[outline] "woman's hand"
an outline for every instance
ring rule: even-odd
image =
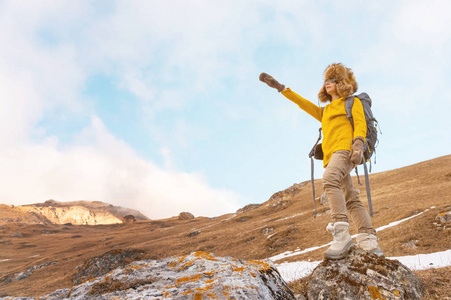
[[[260,80],[261,81],[265,83],[269,86],[278,90],[278,92],[282,92],[285,88],[285,85],[281,84],[271,76],[270,75],[265,73],[261,73],[259,78]]]
[[[361,163],[362,162],[363,154],[364,138],[360,136],[356,137],[353,144],[351,148],[350,154],[349,156],[352,163],[356,164],[356,165]]]

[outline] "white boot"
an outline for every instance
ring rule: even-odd
[[[348,253],[352,250],[355,245],[349,233],[349,223],[345,222],[336,222],[334,223],[329,223],[326,229],[331,232],[333,236],[333,240],[332,244],[323,254],[325,259],[342,259],[346,257]]]
[[[356,240],[359,247],[365,251],[368,251],[373,253],[379,256],[384,256],[384,255],[381,249],[378,244],[377,240],[378,240],[376,236],[372,234],[366,233],[361,233],[357,235]]]

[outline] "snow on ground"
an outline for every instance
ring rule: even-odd
[[[421,254],[409,256],[397,257],[390,257],[389,259],[397,260],[407,266],[412,270],[422,270],[434,268],[440,268],[444,267],[451,266],[451,248],[449,250],[427,254]]]
[[[387,257],[388,259],[397,260],[412,270],[421,270],[451,266],[451,249],[445,251],[428,254],[421,254],[409,256],[397,257]],[[301,278],[310,275],[312,272],[318,265],[321,261],[308,262],[304,261],[296,262],[276,264],[278,270],[282,277],[287,283]]]
[[[331,245],[331,241],[330,243],[319,246],[307,248],[303,250],[299,249],[297,249],[294,251],[288,251],[274,256],[269,258],[270,260],[274,261],[274,262],[282,259],[285,258],[298,255],[317,250],[318,249]],[[399,224],[408,220],[416,217],[428,211],[430,209],[426,209],[426,210],[410,217],[397,221],[390,223],[387,225],[376,228],[376,231],[381,231],[394,226],[399,225]],[[356,234],[351,237],[356,238]]]
[[[451,249],[448,250],[434,253],[399,257],[388,257],[388,259],[397,260],[412,270],[421,270],[433,268],[440,268],[448,266],[451,266]],[[288,282],[296,280],[309,275],[318,265],[321,261],[316,261],[312,262],[308,261],[300,261],[298,262],[287,262],[276,264],[277,269],[285,281]],[[275,262],[284,258],[298,255],[329,246],[331,243],[327,244],[308,248],[302,250],[297,248],[295,251],[288,251],[269,258],[271,260]],[[376,231],[381,231],[398,225],[403,222],[416,217],[428,211],[429,209],[428,209],[415,215],[377,228]],[[354,238],[357,235],[353,235]]]

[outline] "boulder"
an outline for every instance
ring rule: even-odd
[[[18,281],[22,280],[31,276],[34,271],[38,269],[44,268],[51,265],[57,264],[56,260],[51,262],[49,262],[38,265],[33,266],[27,269],[26,271],[12,274],[5,276],[2,278],[0,278],[0,286],[5,285],[11,282],[12,281]],[[0,299],[4,299],[2,298],[0,298]]]
[[[321,205],[328,205],[329,203],[328,198],[326,193],[325,192],[323,193],[322,194],[320,198],[320,201],[319,201]]]
[[[272,195],[268,201],[271,203],[277,202],[284,201],[293,197],[300,192],[307,182],[303,182],[299,184],[295,183],[290,187],[284,190],[277,192]]]
[[[194,237],[200,234],[202,232],[200,231],[194,231],[190,233],[186,236],[188,237],[191,238],[189,237]]]
[[[181,212],[178,217],[179,220],[187,220],[194,219],[194,215],[188,212]]]
[[[135,260],[141,259],[144,253],[145,252],[134,249],[126,250],[116,249],[118,250],[112,250],[101,255],[91,258],[87,260],[81,265],[77,267],[77,272],[73,278],[73,284],[76,285],[91,279],[105,274],[121,266],[126,265]]]
[[[236,213],[238,214],[248,212],[248,211],[256,209],[260,207],[262,205],[258,204],[249,204],[245,206],[244,207],[237,210]]]
[[[46,299],[147,299],[285,299],[290,300],[295,298],[293,294],[270,261],[244,261],[229,257],[217,257],[210,253],[202,252],[194,252],[189,255],[158,260],[146,260],[134,262],[124,267],[116,269],[103,276],[85,282],[70,289],[58,290],[44,297]]]
[[[353,250],[349,256],[342,260],[326,260],[319,264],[310,276],[307,288],[307,299],[356,299],[421,299],[423,288],[421,283],[415,274],[409,269],[397,260],[392,260],[380,257],[374,254],[357,250]]]
[[[134,216],[130,214],[125,216],[124,217],[122,222],[128,224],[136,222],[136,220]]]
[[[447,209],[443,211],[440,212],[435,218],[436,222],[434,223],[437,227],[438,229],[449,230],[451,229],[451,208],[449,207],[447,207]]]

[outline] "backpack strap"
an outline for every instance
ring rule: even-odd
[[[347,115],[347,117],[350,121],[353,128],[354,130],[354,125],[352,113],[352,109],[354,102],[354,95],[350,95],[345,101],[345,107]]]
[[[354,102],[354,98],[357,97],[359,100],[363,98],[368,99],[370,100],[370,106],[371,104],[371,99],[369,98],[368,94],[364,93],[362,93],[358,95],[352,95],[345,99],[345,107],[347,115],[348,120],[349,119],[353,129],[354,131],[354,125],[352,113],[352,110]],[[364,144],[364,152],[365,152],[368,146],[367,141],[365,141]]]

